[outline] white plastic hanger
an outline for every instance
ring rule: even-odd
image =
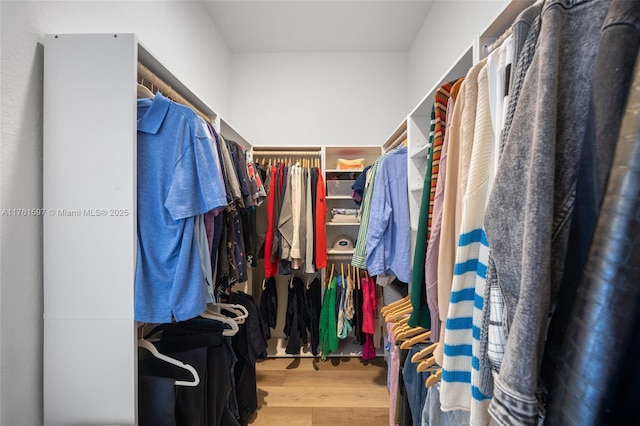
[[[225,329],[221,332],[223,336],[234,336],[239,330],[238,323],[231,318],[224,315],[220,313],[214,312],[208,310],[200,315],[203,318],[211,319],[217,321],[230,325],[231,329]]]
[[[184,369],[188,371],[193,375],[194,379],[192,382],[186,381],[176,381],[174,384],[178,386],[186,386],[193,387],[197,386],[200,382],[199,376],[197,372],[193,366],[184,363],[176,359],[170,357],[159,352],[155,346],[150,342],[144,339],[138,339],[138,346],[147,350],[155,357],[166,362]]]
[[[231,318],[239,324],[243,324],[246,318],[248,318],[249,314],[248,310],[243,305],[217,302],[216,303],[208,305],[209,307],[206,311],[214,314],[218,314],[225,315],[219,310],[225,310],[236,315]]]

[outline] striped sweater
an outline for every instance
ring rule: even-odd
[[[443,410],[465,409],[470,410],[474,404],[471,416],[471,424],[483,424],[490,396],[481,393],[476,383],[472,383],[472,370],[479,371],[479,364],[476,352],[479,346],[482,312],[484,305],[484,293],[486,278],[486,267],[489,251],[486,235],[483,229],[484,213],[489,195],[490,183],[495,172],[494,138],[489,107],[488,84],[486,60],[475,66],[480,68],[478,75],[478,92],[472,151],[462,208],[462,219],[454,269],[454,275],[449,308],[445,328],[441,402]]]

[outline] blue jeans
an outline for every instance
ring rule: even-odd
[[[417,344],[410,349],[402,370],[403,378],[414,426],[420,426],[420,415],[422,411],[422,407],[426,399],[427,389],[425,386],[425,382],[430,373],[424,372],[418,373],[415,369],[419,365],[411,362],[411,357],[427,345],[423,344]]]
[[[470,421],[470,414],[468,411],[458,410],[443,412],[440,407],[440,383],[437,383],[428,389],[426,399],[422,411],[421,422],[421,426],[460,426],[469,425]]]

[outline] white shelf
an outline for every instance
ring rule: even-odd
[[[326,196],[325,199],[330,200],[334,199],[337,200],[342,200],[346,199],[350,200],[353,198],[350,196]]]
[[[339,169],[328,169],[324,171],[326,172],[324,173],[360,173],[364,170],[362,169],[353,169],[349,170]]]
[[[248,149],[250,149],[251,145],[237,130],[233,128],[231,124],[222,117],[218,115],[219,119],[218,127],[221,134],[226,140],[230,140],[235,142]]]
[[[430,146],[431,145],[427,144],[418,148],[416,151],[411,154],[411,158],[423,158],[427,157]]]
[[[327,252],[328,255],[341,255],[350,256],[354,254],[354,250],[342,250],[328,249]]]
[[[360,224],[360,222],[326,222],[326,225],[329,226],[343,226],[345,225],[350,226],[359,226]]]
[[[473,64],[473,42],[472,45],[468,46],[459,56],[450,67],[415,108],[410,114],[410,116],[415,117],[421,116],[424,117],[429,117],[431,113],[431,108],[434,101],[434,96],[439,87],[443,84],[461,77],[464,77]]]

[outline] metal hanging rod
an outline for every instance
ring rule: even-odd
[[[138,62],[138,73],[139,83],[149,88],[153,92],[155,88],[168,98],[176,102],[189,107],[195,111],[198,115],[211,124],[213,125],[212,118],[200,110],[191,103],[170,86],[161,79],[144,65]]]
[[[503,42],[512,34],[513,30],[513,26],[509,26],[505,31],[505,32],[500,35],[492,44],[484,46],[485,50],[485,52],[487,55],[502,45]]]

